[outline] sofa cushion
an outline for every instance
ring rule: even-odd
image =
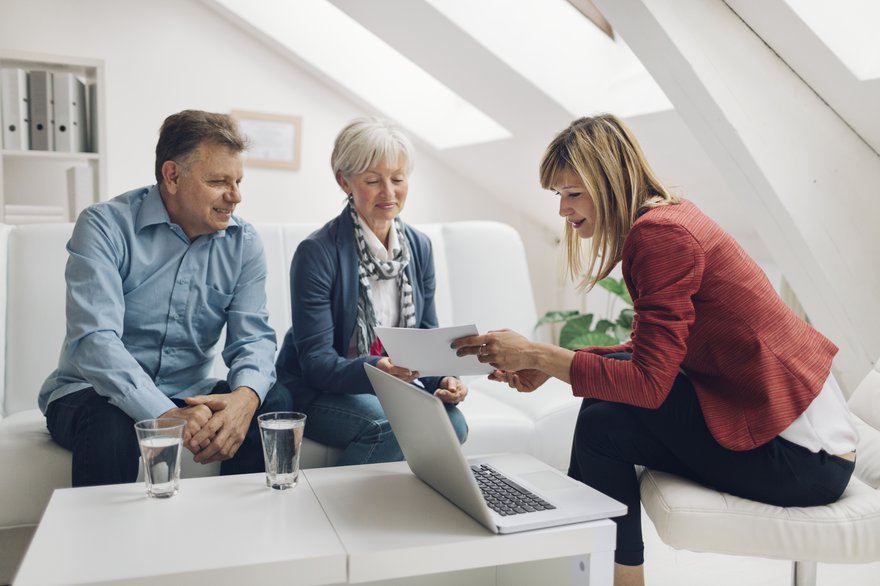
[[[519,235],[512,227],[495,222],[456,222],[443,225],[443,242],[446,250],[452,319],[452,323],[459,325],[475,323],[482,333],[494,329],[508,328],[530,337],[537,319],[525,251]]]
[[[0,527],[34,524],[41,516],[54,489],[70,487],[71,477],[71,454],[52,440],[46,426],[45,419],[38,409],[30,409],[14,413],[0,420],[0,460],[3,464],[3,471],[0,477]]]
[[[7,276],[8,263],[7,259],[8,245],[8,236],[13,227],[8,225],[0,225],[0,308],[6,308],[7,304],[8,274]],[[6,353],[6,341],[5,336],[0,335],[0,373],[5,373]],[[5,399],[5,388],[4,381],[0,377],[0,418],[6,414]],[[6,310],[0,311],[0,332],[6,332]]]
[[[431,240],[435,272],[435,307],[438,319],[438,326],[443,327],[457,325],[453,321],[453,316],[449,278],[449,270],[443,224],[418,225],[416,228],[426,234]]]
[[[469,456],[503,452],[516,452],[533,453],[537,442],[534,423],[517,410],[490,396],[469,389],[468,397],[458,406],[466,419],[469,429],[468,436],[462,450]]]
[[[880,431],[870,426],[855,414],[853,420],[859,436],[855,474],[859,479],[875,489],[880,489]]]
[[[467,401],[474,395],[485,395],[518,412],[520,416],[531,422],[535,429],[535,443],[528,452],[561,471],[567,471],[569,465],[573,430],[576,420],[581,399],[573,396],[570,385],[556,379],[550,379],[533,393],[520,393],[505,384],[489,380],[483,376],[465,379],[471,392]]]
[[[65,332],[65,287],[64,274],[67,257],[65,248],[71,234],[72,224],[27,225],[27,229],[16,228],[9,233],[7,266],[9,283],[7,313],[5,390],[5,413],[10,414],[35,408],[38,392],[46,378],[57,364]]]
[[[857,449],[858,454],[855,473],[861,480],[873,487],[880,489],[880,361],[861,382],[853,393],[849,401],[850,408],[854,415],[854,419],[859,436],[859,441]]]

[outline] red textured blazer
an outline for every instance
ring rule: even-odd
[[[797,316],[780,299],[763,272],[730,235],[687,200],[678,205],[664,206],[649,210],[638,219],[624,242],[621,271],[634,302],[635,316],[631,341],[614,347],[587,347],[576,352],[570,372],[574,394],[655,409],[664,402],[680,369],[690,377],[712,436],[723,446],[734,451],[753,449],[773,439],[802,413],[820,391],[828,375],[837,347]],[[601,355],[619,351],[631,351],[631,361],[610,360]]]

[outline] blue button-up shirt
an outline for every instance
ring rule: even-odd
[[[37,401],[44,414],[50,401],[90,386],[135,420],[157,417],[175,406],[171,399],[208,393],[217,381],[209,377],[223,327],[227,330],[222,356],[229,369],[227,380],[231,388],[250,386],[263,401],[274,380],[275,333],[269,325],[266,304],[266,264],[262,243],[252,226],[234,216],[226,229],[191,241],[178,225],[171,223],[157,186],[132,191],[88,208],[79,216],[67,247],[69,257],[65,274],[67,285],[67,330],[58,368],[46,379]]]

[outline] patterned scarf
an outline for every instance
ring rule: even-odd
[[[356,211],[350,196],[348,206],[353,221],[359,260],[358,270],[359,286],[357,317],[357,349],[360,356],[370,355],[376,341],[376,335],[374,329],[378,324],[373,304],[370,277],[381,280],[396,279],[398,284],[400,304],[400,321],[399,326],[411,328],[416,327],[412,288],[405,270],[410,261],[410,253],[402,222],[399,217],[394,219],[394,226],[401,249],[394,259],[386,261],[379,260],[373,255],[366,242],[364,233]]]

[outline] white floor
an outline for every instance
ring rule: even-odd
[[[646,586],[791,586],[791,562],[758,558],[750,558],[675,550],[661,542],[651,522],[643,513],[643,531],[646,550],[645,556]],[[817,586],[880,586],[880,563],[856,565],[819,564]]]

